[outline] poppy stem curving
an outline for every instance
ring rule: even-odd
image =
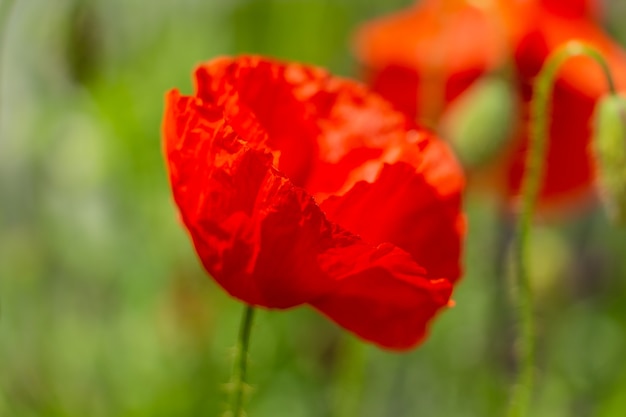
[[[235,348],[234,362],[229,386],[230,394],[230,410],[225,417],[245,417],[244,407],[245,397],[248,387],[246,382],[250,337],[255,311],[254,306],[246,305],[242,315],[238,339]]]
[[[566,43],[551,54],[544,64],[533,86],[533,95],[531,106],[530,142],[526,162],[526,168],[521,191],[521,211],[518,219],[514,258],[515,292],[521,329],[518,336],[518,343],[520,362],[517,380],[513,387],[507,417],[524,417],[528,415],[533,391],[535,349],[533,307],[533,298],[529,275],[529,259],[530,235],[535,208],[543,178],[549,129],[549,117],[552,104],[552,90],[561,65],[569,58],[577,56],[586,56],[596,61],[600,66],[607,80],[610,93],[615,94],[616,89],[608,65],[600,53],[595,48],[575,40]]]

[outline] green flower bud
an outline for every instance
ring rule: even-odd
[[[517,124],[518,100],[514,91],[506,81],[496,77],[488,77],[480,80],[475,83],[450,105],[441,122],[441,134],[450,143],[462,165],[466,168],[473,168],[482,166],[498,154],[512,137]]]
[[[604,98],[597,104],[594,117],[594,137],[591,145],[598,172],[598,179],[602,200],[611,219],[618,224],[626,224],[626,99],[615,95],[611,95]]]

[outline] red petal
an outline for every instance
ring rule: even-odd
[[[244,141],[215,110],[198,99],[179,96],[177,92],[171,92],[168,98],[164,128],[167,158],[175,200],[205,268],[232,295],[248,303],[267,307],[284,308],[303,303],[328,291],[331,279],[320,271],[316,257],[324,247],[320,241],[331,238],[329,226],[313,200],[304,190],[296,187],[272,167],[272,156],[270,152],[253,148],[265,140],[260,132]]]
[[[540,0],[541,5],[551,12],[564,17],[571,18],[588,16],[591,17],[599,14],[600,2],[596,0]]]
[[[330,294],[310,303],[316,308],[343,327],[349,329],[364,339],[372,341],[386,348],[395,349],[407,349],[413,347],[424,338],[428,324],[437,312],[448,304],[452,288],[447,280],[425,280],[420,270],[407,254],[390,244],[378,246],[375,250],[349,256],[354,263],[348,272],[340,278],[337,288]],[[354,251],[351,247],[345,251]]]
[[[411,165],[400,162],[393,165],[385,165],[380,175],[373,183],[361,182],[341,197],[331,197],[322,203],[322,208],[330,220],[339,224],[370,242],[389,242],[409,252],[415,261],[426,269],[428,278],[444,277],[452,282],[456,281],[461,273],[460,263],[462,238],[465,232],[465,220],[460,211],[462,180],[457,167],[450,170],[447,176],[440,177],[441,182],[431,181]],[[445,165],[447,161],[441,158],[441,165]]]
[[[316,139],[319,133],[317,119],[313,118],[310,97],[318,91],[320,86],[329,76],[326,72],[313,68],[297,64],[278,65],[273,62],[257,57],[242,57],[236,60],[224,58],[199,67],[196,71],[196,94],[205,100],[213,103],[223,109],[225,116],[229,118],[233,127],[242,137],[247,138],[251,124],[256,124],[268,134],[266,146],[274,151],[278,161],[277,166],[295,185],[303,186],[309,177],[317,152]]]

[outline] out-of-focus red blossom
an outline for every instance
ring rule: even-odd
[[[520,23],[525,10],[524,4],[514,0],[471,1],[467,0],[424,0],[405,10],[365,23],[357,32],[355,38],[355,54],[364,67],[366,80],[374,90],[386,98],[407,115],[432,122],[436,120],[446,106],[482,75],[502,66],[508,58],[510,42],[521,29]]]
[[[567,18],[589,17],[594,18],[600,15],[600,11],[601,7],[600,0],[537,0],[538,4],[548,12]]]
[[[539,197],[542,209],[560,208],[592,193],[595,174],[595,162],[589,150],[589,143],[592,134],[591,121],[596,103],[608,90],[607,82],[597,63],[586,57],[570,58],[561,68],[553,91],[550,132],[544,178]],[[570,40],[576,39],[593,46],[605,57],[612,71],[618,89],[626,90],[626,55],[621,47],[607,36],[598,25],[588,17],[594,13],[595,2],[576,1],[563,3],[550,0],[543,0],[530,15],[524,35],[515,46],[515,65],[517,69],[521,94],[525,104],[525,122],[518,138],[503,161],[506,174],[505,193],[512,198],[519,193],[524,172],[525,158],[528,149],[529,109],[532,96],[532,82],[539,72],[543,63],[552,52]]]
[[[410,116],[421,118],[425,110],[418,107],[409,108],[407,104],[411,98],[416,102],[422,90],[436,90],[446,85],[445,105],[487,71],[504,64],[507,59],[512,60],[523,110],[521,128],[509,147],[485,176],[510,201],[514,201],[520,190],[528,145],[528,116],[533,82],[546,58],[560,46],[572,39],[577,39],[596,47],[608,60],[620,89],[626,89],[626,57],[622,49],[608,37],[594,21],[600,10],[600,2],[587,0],[493,0],[489,1],[453,0],[425,0],[407,11],[363,26],[356,36],[356,54],[370,72],[368,79],[372,86]],[[588,150],[588,143],[591,136],[590,123],[595,103],[608,89],[601,71],[590,58],[574,58],[567,62],[560,72],[554,91],[546,170],[539,198],[542,209],[563,207],[564,203],[578,201],[592,190],[595,168]],[[426,78],[421,80],[419,75],[431,71],[432,63],[423,44],[449,58],[449,63],[442,66],[441,79],[435,81],[435,86],[424,86],[432,81]],[[474,32],[481,34],[475,37],[458,22],[465,15],[476,15]],[[458,45],[473,45],[470,49],[483,59],[469,59],[466,55],[452,53]],[[401,65],[405,76],[387,79],[384,74],[398,67],[402,52],[406,57]],[[434,29],[423,21],[433,19],[442,24]],[[505,41],[504,45],[486,39],[488,35]],[[409,15],[415,24],[410,25],[403,22]],[[384,52],[384,42],[390,43],[389,53]],[[463,74],[474,74],[464,79]]]
[[[183,96],[176,89],[167,94],[163,128],[165,155],[175,202],[206,271],[231,295],[251,305],[282,309],[307,303],[358,336],[390,349],[408,349],[423,339],[429,322],[439,310],[449,305],[453,285],[460,275],[460,253],[466,223],[460,210],[463,175],[446,145],[392,108],[387,102],[355,82],[334,77],[322,69],[278,62],[259,57],[247,56],[236,58],[218,58],[196,68],[194,96]]]

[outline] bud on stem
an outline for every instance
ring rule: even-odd
[[[487,163],[500,152],[513,135],[516,124],[516,115],[518,111],[517,98],[510,84],[505,80],[491,76],[479,80],[454,101],[444,115],[441,124],[442,134],[450,143],[463,166],[470,169],[482,166]]]
[[[626,224],[626,99],[614,94],[612,94],[603,98],[596,107],[594,118],[594,139],[591,144],[592,152],[596,161],[597,169],[597,180],[599,184],[601,197],[610,218],[616,223],[622,225]]]

